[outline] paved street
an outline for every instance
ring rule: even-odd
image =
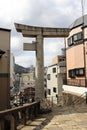
[[[35,120],[31,123],[20,130],[87,130],[87,106],[76,106],[74,107],[54,107],[53,112],[48,114],[43,115],[42,117]]]
[[[87,130],[87,106],[77,106],[75,107],[57,107],[53,110],[53,114],[52,112],[48,117],[48,119],[49,123],[45,126],[43,126],[45,127],[41,129],[44,130]]]

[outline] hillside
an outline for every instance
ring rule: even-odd
[[[26,68],[17,64],[15,64],[15,71],[16,75],[18,72],[19,74],[24,73],[28,73],[30,70],[30,68]]]

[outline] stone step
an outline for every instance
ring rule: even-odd
[[[32,121],[27,121],[26,126],[21,125],[16,128],[19,130],[40,130],[43,126],[44,125],[46,124],[46,118],[44,117],[40,117],[42,118],[38,118]]]

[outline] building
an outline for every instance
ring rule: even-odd
[[[11,88],[10,92],[12,96],[14,93],[15,80],[15,73],[14,69],[15,65],[15,59],[13,54],[11,52],[10,57],[10,90]]]
[[[7,29],[4,29],[0,28],[0,110],[2,110],[6,109],[10,107],[10,34],[11,30]]]
[[[27,87],[35,87],[35,72],[31,71],[33,72],[23,73],[22,72],[20,79],[20,83],[21,89],[23,89]]]
[[[31,69],[30,68],[30,72],[26,73],[22,73],[20,79],[20,91],[22,91],[26,94],[25,95],[26,102],[30,102],[30,101],[35,99],[35,72]]]
[[[47,67],[44,67],[44,86],[45,98],[47,97]]]
[[[67,83],[68,85],[83,86],[87,87],[87,15],[83,15],[85,16],[79,18],[74,21],[70,27],[70,33],[67,39],[66,40],[66,57],[67,73]]]
[[[54,56],[52,63],[55,64],[56,64],[62,61],[65,61],[65,55],[59,55],[55,57]]]
[[[57,103],[58,101],[59,96],[61,96],[62,90],[63,80],[65,80],[66,74],[66,68],[65,61],[63,60],[60,62],[60,60],[59,61],[57,64],[53,64],[53,65],[47,67],[47,99],[48,97],[51,101],[52,99],[54,103]],[[59,58],[58,57],[58,56],[55,58],[53,59],[61,59],[60,58],[60,55]],[[55,60],[54,60],[52,61],[57,61]],[[62,59],[64,58],[61,58]]]

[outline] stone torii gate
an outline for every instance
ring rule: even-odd
[[[35,37],[36,39],[36,41],[34,42],[31,43],[33,44],[25,43],[24,44],[24,50],[29,51],[36,51],[36,80],[35,93],[35,97],[41,99],[41,98],[44,99],[44,59],[43,44],[43,39],[44,37],[48,38],[53,37],[67,37],[69,34],[69,30],[70,32],[69,28],[53,28],[41,27],[29,26],[15,23],[15,27],[18,32],[21,32],[24,37]]]

